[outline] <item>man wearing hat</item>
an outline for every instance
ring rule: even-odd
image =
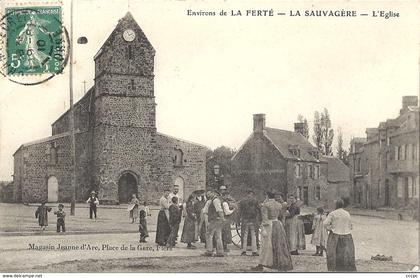
[[[251,240],[251,248],[253,256],[258,256],[257,249],[256,230],[258,230],[258,220],[260,213],[260,207],[258,202],[252,189],[247,189],[247,195],[244,199],[240,201],[238,210],[239,208],[238,216],[241,226],[242,251],[241,255],[246,255],[248,244],[248,234]]]
[[[208,199],[203,209],[203,213],[208,222],[206,233],[206,245],[207,251],[202,255],[207,256],[213,256],[213,238],[217,239],[216,240],[216,252],[215,256],[220,257],[224,257],[222,241],[221,236],[222,238],[221,232],[224,221],[224,213],[222,208],[221,201],[217,192],[208,191],[206,195],[207,195]]]
[[[94,213],[95,220],[96,222],[97,214],[97,206],[99,203],[99,201],[97,197],[96,196],[96,192],[92,190],[91,195],[87,201],[90,207],[89,213],[90,217],[91,220]]]
[[[224,252],[227,253],[231,250],[228,249],[228,244],[232,243],[231,224],[232,220],[231,217],[234,211],[235,204],[236,202],[233,197],[231,197],[225,185],[221,185],[223,186],[220,186],[219,190],[221,197],[220,197],[222,204],[223,211],[225,216],[225,220],[223,224],[222,233],[222,240]]]

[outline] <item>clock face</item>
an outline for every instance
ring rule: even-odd
[[[129,42],[133,41],[135,38],[135,33],[132,29],[128,29],[124,31],[123,36],[124,40],[128,41]]]

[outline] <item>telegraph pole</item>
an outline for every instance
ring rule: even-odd
[[[72,165],[71,186],[71,193],[72,191],[71,200],[71,210],[70,215],[75,215],[76,191],[76,161],[75,138],[75,131],[74,116],[73,93],[73,46],[74,48],[73,41],[73,0],[71,0],[70,3],[71,7],[70,16],[70,41],[69,54],[70,58],[69,73],[70,102],[69,128],[70,128],[71,152]]]

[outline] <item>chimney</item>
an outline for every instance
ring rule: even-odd
[[[306,123],[298,122],[299,123],[294,123],[294,132],[297,133],[298,133],[304,136],[305,137],[306,137],[305,130],[307,129],[307,125]]]
[[[406,112],[408,108],[408,106],[418,106],[418,96],[403,96],[402,99],[402,109],[400,110],[400,114],[402,114]]]
[[[265,114],[254,114],[253,117],[253,131],[256,132],[263,132],[263,131],[265,128]]]

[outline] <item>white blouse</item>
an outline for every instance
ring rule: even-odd
[[[328,215],[325,221],[323,222],[326,229],[331,231],[336,234],[341,235],[345,235],[350,234],[353,227],[351,220],[350,214],[345,210],[341,208],[335,210],[328,214]]]

